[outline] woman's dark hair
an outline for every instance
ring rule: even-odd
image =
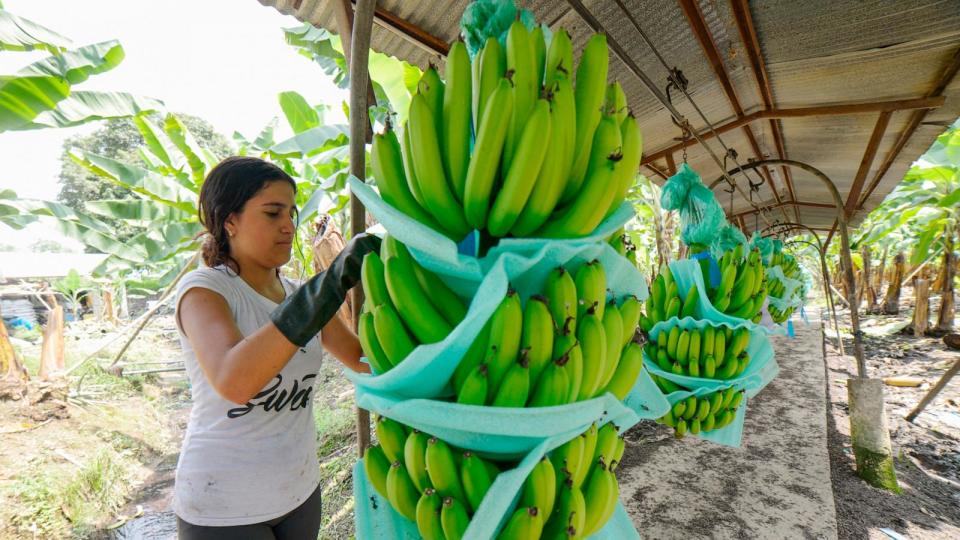
[[[209,171],[204,181],[200,192],[198,210],[200,223],[206,228],[207,234],[202,247],[202,256],[205,264],[209,267],[224,265],[239,273],[239,264],[231,255],[225,223],[229,216],[242,210],[247,201],[253,197],[270,182],[287,181],[296,193],[296,184],[293,178],[276,165],[258,158],[234,156],[226,158]]]

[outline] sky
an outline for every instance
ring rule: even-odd
[[[252,0],[3,0],[4,9],[70,38],[76,47],[117,38],[127,53],[123,62],[111,71],[92,77],[75,88],[87,90],[122,91],[160,99],[170,112],[184,112],[204,118],[229,139],[235,130],[251,138],[274,117],[283,115],[276,97],[281,91],[296,90],[311,104],[338,104],[347,98],[346,92],[338,89],[319,67],[285,43],[282,28],[300,25],[299,21]],[[0,133],[0,190],[13,189],[20,197],[54,200],[59,190],[58,179],[63,141],[73,135],[90,133],[99,125],[95,123],[75,128]],[[0,224],[0,243],[25,247],[39,238],[61,237],[49,226],[32,226],[29,230],[14,232]],[[44,58],[44,53],[0,52],[0,75],[11,74],[31,62]],[[291,134],[282,120],[276,139],[280,140]],[[326,120],[341,122],[335,115],[342,109],[335,105]]]

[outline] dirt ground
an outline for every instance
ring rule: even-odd
[[[911,331],[898,330],[912,314],[912,291],[905,289],[902,297],[901,314],[897,316],[866,315],[863,324],[868,375],[873,378],[898,377],[920,377],[925,382],[919,387],[884,386],[886,412],[896,464],[897,475],[903,493],[899,495],[870,487],[854,474],[854,459],[850,445],[846,379],[856,375],[856,365],[852,356],[841,356],[836,344],[836,334],[832,327],[825,327],[829,410],[828,419],[829,449],[837,514],[839,539],[886,539],[892,536],[879,530],[884,528],[909,539],[960,539],[960,378],[955,378],[911,425],[904,417],[949,367],[960,358],[960,352],[948,350],[939,337],[914,338]],[[845,311],[841,315],[841,332],[849,328],[849,315]],[[846,353],[852,351],[852,338],[846,333],[843,341]]]

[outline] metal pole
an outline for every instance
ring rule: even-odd
[[[350,173],[361,180],[365,180],[365,158],[367,134],[370,130],[370,122],[368,114],[367,89],[369,81],[368,63],[370,38],[372,29],[376,0],[357,0],[352,29],[349,63],[350,77]],[[369,411],[357,407],[357,427],[358,449],[361,457],[370,443],[370,424]],[[357,197],[351,192],[351,237],[365,231],[365,209]],[[358,287],[353,290],[353,321],[356,329],[363,300],[363,290]]]
[[[854,354],[857,364],[859,378],[867,378],[867,374],[856,297],[855,282],[846,214],[843,201],[835,185],[828,176],[818,169],[806,163],[798,161],[785,159],[768,159],[753,162],[727,172],[712,183],[711,187],[722,181],[728,176],[737,174],[766,165],[786,165],[802,169],[810,173],[820,180],[828,189],[834,201],[837,211],[837,220],[841,236],[841,255],[842,269],[847,287],[847,299],[850,309],[850,314],[854,346]]]

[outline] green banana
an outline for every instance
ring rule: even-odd
[[[728,408],[735,411],[739,406],[744,396],[744,391],[736,392],[731,400]]]
[[[497,537],[498,540],[527,540],[539,538],[542,532],[543,526],[543,517],[537,507],[526,507],[517,509],[507,522],[504,528]]]
[[[585,450],[586,434],[581,434],[555,449],[551,452],[550,457],[552,463],[556,474],[557,487],[558,491],[568,478],[572,486],[573,479],[576,475],[579,469]]]
[[[691,396],[686,399],[685,405],[684,412],[682,416],[684,420],[690,420],[697,414],[699,405],[696,396]]]
[[[539,229],[547,220],[554,209],[565,185],[565,178],[563,146],[565,142],[566,130],[574,128],[568,124],[563,111],[554,97],[551,104],[549,137],[546,141],[545,147],[555,155],[547,160],[546,154],[536,175],[536,179],[521,211],[511,229],[511,234],[518,237],[529,236]]]
[[[410,144],[410,130],[408,124],[404,124],[401,139],[401,155],[403,163],[407,185],[411,194],[419,205],[423,208],[426,203],[419,185],[413,163],[413,159]],[[430,218],[436,221],[431,214]],[[448,236],[451,233],[447,232]]]
[[[608,464],[612,463],[617,447],[617,442],[619,435],[617,428],[611,421],[603,426],[598,431],[598,435],[596,448],[593,457],[593,462],[597,462],[602,459],[604,463]]]
[[[416,521],[416,509],[419,498],[419,493],[409,477],[406,469],[400,461],[394,461],[391,466],[387,476],[387,497],[393,507],[404,517],[412,521]]]
[[[461,40],[457,40],[451,46],[448,52],[446,62],[446,83],[442,111],[443,126],[442,142],[444,170],[453,187],[454,194],[458,201],[462,201],[464,196],[466,173],[470,160],[472,89],[472,80],[470,60],[465,43]]]
[[[492,36],[487,38],[479,60],[473,61],[479,64],[479,77],[475,81],[477,90],[475,94],[473,115],[475,133],[479,135],[483,121],[482,116],[486,110],[486,106],[491,95],[503,79],[506,69],[506,61],[505,54],[498,40]],[[508,122],[511,111],[506,116]],[[495,161],[499,162],[499,152]]]
[[[682,318],[689,317],[693,317],[699,300],[698,289],[696,285],[693,285],[689,290],[683,301],[680,316]]]
[[[387,497],[387,477],[390,467],[390,463],[379,444],[367,448],[363,457],[365,472],[367,477],[378,493],[385,498]]]
[[[595,452],[599,431],[598,424],[594,423],[584,432],[585,440],[584,438],[583,454],[577,470],[573,477],[574,486],[579,487],[583,485],[593,467],[593,456]]]
[[[714,351],[715,335],[715,330],[713,326],[708,325],[702,330],[701,349],[701,359],[704,360],[709,355],[713,355]]]
[[[471,513],[476,513],[483,499],[488,491],[494,480],[491,476],[484,461],[478,456],[469,451],[464,452],[460,470],[462,485],[467,497],[467,502]]]
[[[554,332],[555,325],[546,298],[540,295],[534,295],[529,298],[524,308],[520,348],[528,350],[527,359],[530,365],[530,377],[531,385],[534,386],[542,373],[552,359]]]
[[[418,531],[425,540],[445,540],[445,536],[442,528],[441,517],[442,500],[438,494],[433,489],[428,487],[424,491],[419,500],[416,507],[416,520]]]
[[[453,497],[459,500],[467,500],[460,479],[460,474],[452,451],[448,445],[442,440],[433,437],[428,440],[425,456],[426,466],[430,481],[433,486],[442,497]]]
[[[441,78],[435,66],[429,62],[428,68],[423,74],[417,85],[417,92],[423,95],[432,117],[435,131],[438,141],[442,131],[443,115],[443,105],[445,90],[445,85]]]
[[[550,459],[544,456],[533,468],[522,486],[519,503],[519,507],[535,507],[545,516],[549,516],[553,511],[556,495],[557,484],[556,479],[556,472]]]
[[[689,354],[690,332],[689,330],[682,330],[679,335],[677,343],[675,358],[680,365],[684,366],[688,364],[689,360]]]
[[[701,351],[702,345],[702,332],[694,328],[690,330],[690,336],[688,352],[688,358],[690,365],[699,364],[702,355]]]
[[[753,288],[754,277],[754,273],[749,271],[744,271],[740,273],[734,285],[733,292],[730,301],[729,311],[734,311],[741,307],[745,302],[751,298],[750,294]]]
[[[614,166],[614,185],[617,190],[613,199],[605,215],[607,217],[615,212],[625,199],[636,178],[642,156],[642,148],[643,142],[642,135],[637,121],[633,114],[625,110],[625,116],[620,125],[622,145],[621,159]]]
[[[571,403],[577,401],[580,389],[583,383],[584,363],[582,351],[579,343],[575,342],[568,353],[567,369],[570,375],[569,390],[565,403]]]
[[[437,276],[432,272],[415,263],[412,265],[419,284],[424,291],[428,291],[432,304],[450,325],[455,327],[466,317],[467,309],[460,297],[455,293]]]
[[[530,33],[530,39],[534,54],[534,75],[535,85],[538,89],[542,84],[545,70],[546,54],[546,44],[542,26],[538,25]]]
[[[586,503],[586,519],[583,534],[585,538],[590,536],[600,530],[612,514],[619,499],[619,490],[615,476],[604,467],[597,466],[592,474],[584,492],[584,496]]]
[[[718,368],[725,361],[726,355],[726,337],[724,332],[719,327],[715,333],[713,355]]]
[[[486,364],[481,363],[466,377],[457,395],[457,403],[473,405],[485,405],[489,391],[488,369]]]
[[[404,458],[404,451],[407,435],[403,425],[387,417],[379,415],[375,423],[375,429],[380,446],[390,463],[398,461],[402,462]]]
[[[514,105],[514,97],[508,79],[501,79],[490,95],[483,110],[473,152],[475,156],[484,156],[483,159],[476,158],[470,160],[466,176],[463,209],[468,225],[476,229],[483,229],[486,225],[491,197],[499,166],[500,158]]]
[[[370,364],[375,375],[383,374],[390,370],[393,366],[379,342],[374,325],[374,315],[369,312],[365,312],[360,315],[358,322],[358,338],[365,356]]]
[[[623,455],[625,451],[625,440],[623,435],[619,435],[617,442],[617,447],[614,453],[613,461],[611,461],[610,468],[611,471],[615,471],[621,462]]]
[[[489,349],[490,321],[488,320],[463,357],[455,370],[453,377],[454,389],[459,394],[467,377],[486,359],[486,355]]]
[[[569,353],[566,353],[559,358],[549,364],[540,377],[531,393],[527,407],[541,407],[562,405],[568,402],[571,384],[570,375],[566,368],[569,358]]]
[[[535,235],[546,238],[567,238],[584,236],[595,230],[602,220],[616,193],[611,187],[614,177],[614,161],[608,159],[605,163],[590,171],[589,175],[581,182],[582,190],[578,184],[578,194],[567,207],[554,215]],[[572,172],[565,189],[569,190],[573,182]]]
[[[520,352],[519,358],[507,371],[496,390],[491,405],[495,407],[523,407],[527,402],[530,392],[530,376],[529,363],[527,359],[527,350],[525,349]]]
[[[418,430],[413,430],[407,437],[404,447],[404,463],[411,479],[418,491],[423,492],[427,487],[431,487],[429,482],[429,478],[426,471],[425,455],[427,444],[428,436]]]
[[[739,362],[737,358],[727,358],[716,373],[716,378],[722,380],[730,379],[735,376],[739,366]]]
[[[704,358],[704,366],[702,374],[704,378],[715,378],[716,374],[716,362],[714,356],[709,355]]]
[[[377,338],[390,363],[396,366],[418,346],[409,335],[396,311],[389,305],[376,306],[373,311],[373,322]]]
[[[586,502],[582,491],[572,486],[572,481],[566,479],[559,489],[556,503],[556,507],[544,533],[544,538],[552,539],[557,538],[583,538],[582,532],[586,521]]]
[[[366,301],[373,307],[385,304],[393,305],[387,289],[384,274],[385,270],[383,262],[379,255],[375,252],[370,252],[364,256],[361,268],[361,280]]]
[[[462,207],[452,192],[444,171],[434,116],[423,94],[418,92],[411,98],[408,121],[408,128],[410,132],[410,145],[417,181],[427,209],[445,229],[451,231],[458,239],[464,236],[471,230],[464,216]]]
[[[444,535],[447,540],[460,540],[463,536],[468,527],[470,522],[466,509],[462,503],[453,497],[444,497],[441,512],[441,524]]]
[[[667,356],[672,359],[677,360],[679,356],[677,352],[679,339],[681,334],[681,329],[675,325],[669,330],[666,345]]]
[[[668,303],[664,314],[665,320],[670,318],[679,316],[680,312],[681,305],[681,301],[679,297],[673,296]]]
[[[604,329],[601,318],[593,307],[586,312],[579,325],[577,336],[583,356],[583,378],[578,393],[577,402],[593,397],[600,387],[606,364],[606,341]]]
[[[735,397],[736,391],[732,386],[723,391],[723,400],[722,404],[720,408],[725,409],[729,408],[730,404],[731,404],[734,397]]]
[[[710,403],[709,414],[714,415],[722,408],[724,395],[724,391],[717,391],[710,395]]]
[[[404,164],[399,140],[395,132],[388,123],[385,133],[374,135],[371,150],[371,168],[382,198],[392,206],[421,223],[444,234],[449,234],[430,213],[425,210],[411,192],[410,185],[404,171]]]
[[[605,34],[593,34],[584,47],[576,73],[575,100],[577,113],[574,150],[576,154],[573,164],[570,178],[561,200],[565,202],[577,197],[585,178],[594,134],[601,117],[601,106],[604,100],[609,60],[606,38]]]
[[[488,358],[490,401],[512,363],[516,361],[519,352],[522,330],[523,312],[519,296],[516,291],[509,290],[493,314],[490,321],[490,336],[489,341],[495,348],[495,353]]]
[[[551,124],[550,105],[547,100],[541,99],[536,102],[523,127],[521,138],[517,142],[516,153],[511,160],[501,187],[488,216],[487,225],[488,232],[495,237],[505,236],[514,225],[524,208],[534,186],[530,179],[536,179],[544,161],[550,137]]]
[[[605,362],[600,384],[597,391],[597,395],[603,392],[611,380],[618,366],[623,348],[622,343],[623,320],[620,311],[615,302],[610,302],[606,308],[602,320],[604,328],[604,335],[606,339],[605,356]]]
[[[603,166],[608,160],[614,160],[619,161],[622,145],[621,134],[619,124],[614,116],[603,115],[594,133],[590,154],[587,166],[587,172],[592,171],[599,167]],[[613,190],[617,191],[620,187],[615,184]],[[607,208],[603,208],[604,215]]]
[[[701,431],[705,432],[709,432],[715,429],[716,417],[714,413],[710,413],[705,420],[701,421]]]
[[[548,303],[554,322],[558,328],[564,328],[564,324],[569,324],[571,333],[576,331],[576,318],[578,314],[578,298],[576,284],[570,273],[564,267],[560,266],[550,271],[545,281],[544,294],[548,298]]]
[[[557,78],[558,71],[568,79],[573,73],[573,52],[572,43],[569,35],[565,29],[560,29],[553,34],[551,42],[547,51],[547,55],[545,65],[544,86],[549,87]]]
[[[679,439],[685,436],[688,430],[688,425],[686,420],[682,419],[678,419],[676,423],[675,432],[675,437]]]
[[[750,332],[746,327],[742,327],[734,333],[734,338],[725,354],[734,357],[739,356],[741,352],[745,351],[750,339]]]
[[[621,347],[625,347],[633,339],[641,319],[641,305],[639,299],[635,296],[629,294],[622,302],[620,306],[620,313],[622,317],[623,325]]]
[[[620,83],[617,81],[608,85],[604,105],[605,113],[613,115],[616,119],[618,124],[623,122],[628,113],[625,93]]]
[[[506,40],[506,46],[507,72],[512,74],[514,101],[513,113],[510,118],[510,128],[507,134],[502,159],[503,170],[510,170],[514,156],[519,154],[518,148],[524,129],[536,102],[539,85],[539,79],[534,72],[536,67],[533,46],[529,32],[522,22],[515,20],[508,29]]]
[[[734,284],[737,276],[737,270],[736,266],[731,264],[725,267],[722,272],[720,282],[711,299],[711,302],[715,304],[722,298],[728,296],[732,293]]]
[[[671,371],[672,365],[671,361],[669,358],[667,350],[663,348],[658,348],[656,360],[657,363],[661,369],[668,372]],[[667,333],[662,332],[663,336]]]
[[[700,377],[700,363],[697,358],[690,355],[688,358],[688,363],[686,367],[687,374],[692,377]],[[692,335],[697,335],[696,333]]]
[[[386,259],[385,264],[385,278],[389,295],[405,325],[420,343],[434,343],[442,340],[454,329],[433,306],[426,291],[418,284],[413,265],[416,264],[400,243],[396,241],[397,255]]]
[[[582,265],[578,270],[575,278],[576,290],[578,299],[577,312],[578,321],[582,320],[585,312],[593,306],[598,317],[602,319],[606,302],[606,293],[607,287],[605,271],[600,261],[595,259]]]

